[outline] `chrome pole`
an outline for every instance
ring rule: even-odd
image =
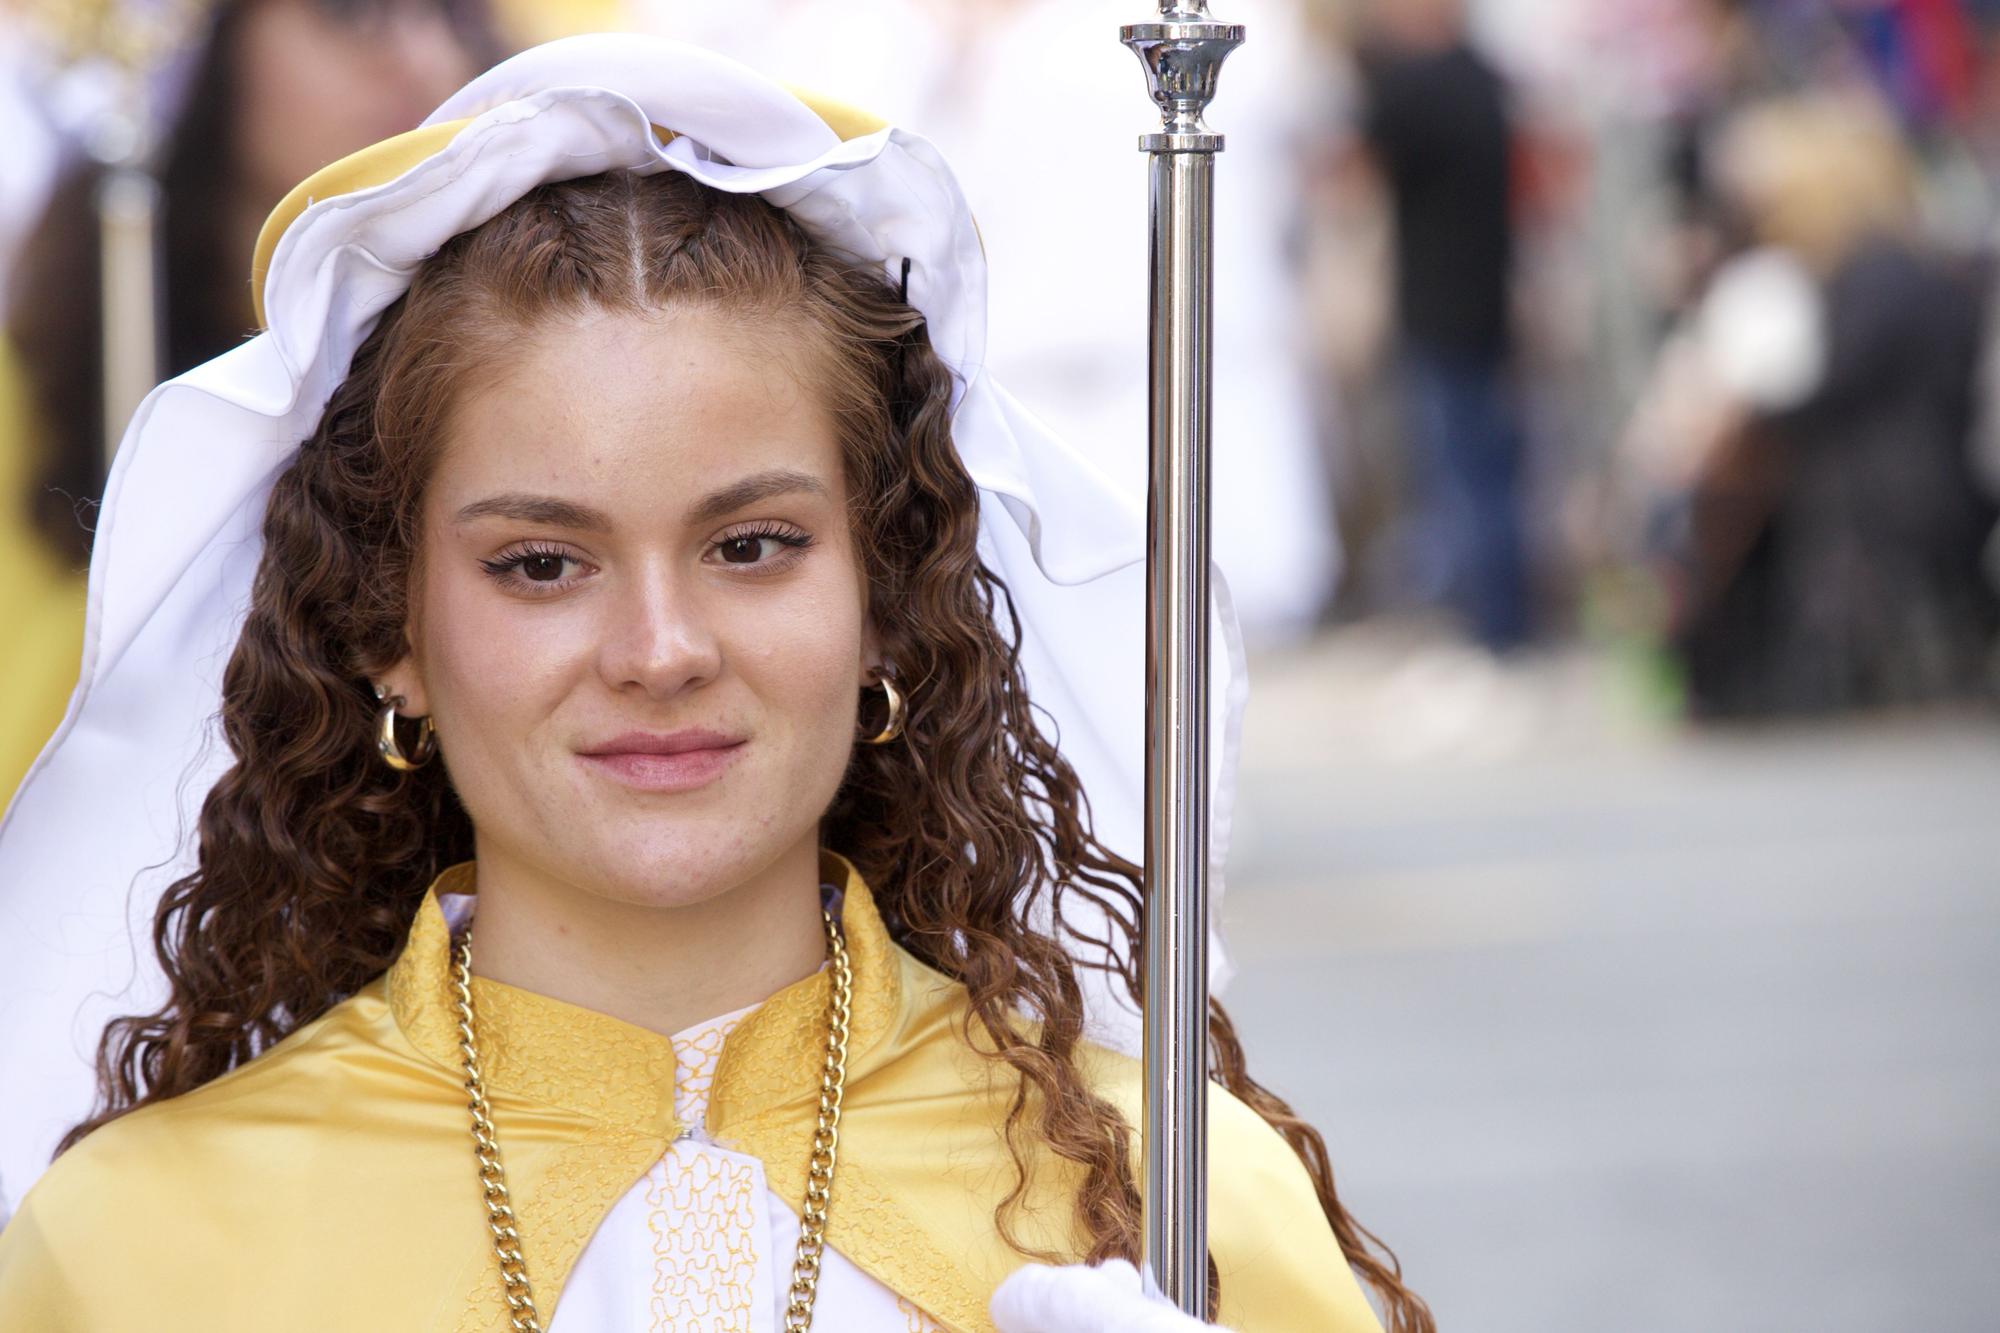
[[[87,126],[84,147],[104,168],[94,201],[99,247],[103,430],[102,449],[107,470],[131,416],[159,377],[164,343],[161,315],[164,276],[158,247],[162,202],[160,185],[148,168],[155,135],[148,83],[173,54],[186,48],[214,18],[212,0],[14,0],[13,7],[39,57],[61,68],[86,68],[92,80],[109,76],[113,95]]]
[[[1159,21],[1125,26],[1120,36],[1140,59],[1164,128],[1139,140],[1151,163],[1147,660],[1147,761],[1144,856],[1147,905],[1143,968],[1145,1082],[1143,1200],[1144,1265],[1149,1284],[1191,1316],[1205,1317],[1208,1297],[1206,1219],[1209,801],[1209,513],[1213,170],[1224,140],[1202,123],[1223,60],[1244,38],[1243,27],[1212,21],[1205,0],[1162,0]]]
[[[99,225],[102,358],[103,457],[106,476],[130,418],[160,377],[161,354],[158,238],[161,191],[158,182],[132,157],[111,163],[99,184],[95,203]]]

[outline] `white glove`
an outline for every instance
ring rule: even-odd
[[[1000,1333],[1192,1333],[1213,1328],[1184,1314],[1162,1296],[1146,1294],[1139,1272],[1126,1260],[1115,1259],[1098,1266],[1076,1265],[1060,1267],[1032,1264],[1020,1268],[1000,1284],[990,1302],[990,1314]]]

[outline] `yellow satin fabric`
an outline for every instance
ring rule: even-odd
[[[426,1330],[487,1333],[507,1326],[470,1147],[449,988],[448,931],[436,894],[472,890],[471,862],[447,870],[424,901],[402,955],[385,976],[244,1066],[188,1094],[120,1118],[56,1161],[0,1236],[0,1327],[43,1330]],[[917,961],[889,938],[865,885],[844,860],[827,856],[826,872],[846,887],[844,918],[855,982],[848,1085],[827,1239],[854,1263],[955,1330],[991,1330],[986,1303],[994,1287],[1026,1259],[998,1235],[993,1210],[1015,1177],[1000,1131],[1012,1085],[960,1035],[969,1009],[963,988]],[[549,998],[475,977],[492,1106],[543,1318],[558,1308],[564,1278],[600,1220],[679,1131],[672,1114],[675,1058],[667,1037]],[[1222,1281],[1222,1322],[1245,1333],[1352,1333],[1380,1329],[1318,1208],[1306,1173],[1285,1143],[1242,1103],[1218,1089],[1210,1101],[1210,1229]],[[706,1124],[719,1143],[758,1155],[781,1196],[802,1196],[815,1108],[827,975],[822,971],[777,993],[730,1034],[716,1071]],[[1020,1240],[1074,1260],[1073,1165],[1043,1153],[1017,1221]],[[1095,1086],[1136,1118],[1140,1088],[1136,1062],[1092,1048],[1087,1064]]]

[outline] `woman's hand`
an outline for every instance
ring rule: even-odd
[[[1011,1275],[996,1288],[989,1311],[1000,1333],[1191,1333],[1212,1328],[1181,1312],[1163,1297],[1146,1293],[1138,1271],[1126,1260],[1111,1260],[1097,1266],[1075,1265],[1062,1267],[1028,1264]]]

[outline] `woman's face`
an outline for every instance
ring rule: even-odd
[[[470,78],[477,66],[437,0],[251,0],[240,27],[235,51],[237,160],[252,200],[265,209],[310,173],[364,146],[416,127],[441,101]]]
[[[780,331],[726,313],[680,307],[649,315],[593,313],[532,332],[460,396],[427,491],[408,631],[412,654],[382,679],[410,715],[431,715],[453,783],[475,826],[479,854],[623,902],[668,906],[700,902],[743,882],[816,839],[819,819],[835,795],[856,738],[858,692],[879,665],[866,619],[865,582],[850,535],[839,440],[819,397],[779,355]]]

